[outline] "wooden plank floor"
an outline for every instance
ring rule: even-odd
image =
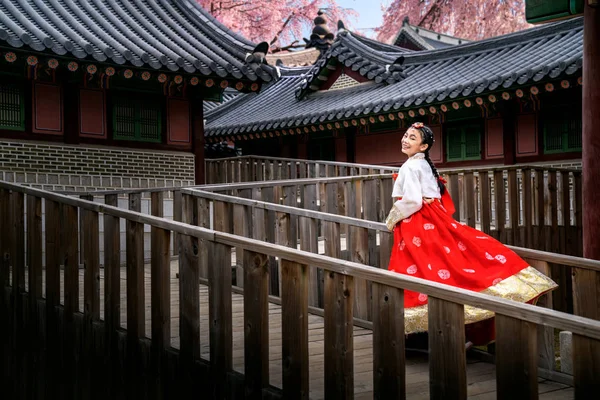
[[[354,327],[354,363],[355,399],[373,399],[372,335],[371,331],[358,327]],[[324,399],[324,322],[322,317],[309,314],[309,323],[310,399]],[[496,399],[495,365],[468,358],[467,363],[468,395],[470,399]],[[429,376],[427,355],[409,351],[406,358],[406,390],[408,399],[429,399]],[[281,306],[269,304],[269,336],[270,384],[280,388],[282,383],[281,338]],[[233,322],[233,364],[236,371],[244,373],[244,365],[243,296],[239,294],[232,294]],[[171,263],[171,343],[174,348],[179,348],[179,282],[176,276],[178,269],[177,260]],[[208,303],[208,286],[199,285],[200,300],[201,358],[209,360]],[[574,399],[573,388],[556,382],[539,379],[539,398],[548,400],[553,399]],[[150,270],[148,265],[145,271],[145,299],[146,335],[150,337],[151,328],[150,291]],[[123,267],[121,273],[121,324],[126,329],[126,273]],[[103,316],[104,272],[101,268],[101,316]],[[80,311],[83,310],[83,270],[81,270],[80,283]]]

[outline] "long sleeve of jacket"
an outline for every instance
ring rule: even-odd
[[[401,186],[402,198],[396,201],[394,205],[398,210],[403,219],[407,218],[420,210],[423,205],[423,197],[418,169],[413,168],[407,168],[402,171],[403,175],[402,183],[398,182]]]

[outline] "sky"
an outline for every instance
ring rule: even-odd
[[[343,7],[352,8],[358,12],[359,16],[353,25],[353,30],[367,37],[372,37],[374,33],[371,29],[382,25],[382,17],[383,13],[381,9],[381,2],[377,2],[372,0],[337,0],[338,4]],[[336,25],[337,21],[335,21]]]

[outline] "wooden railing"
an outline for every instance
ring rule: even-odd
[[[447,186],[456,207],[455,219],[483,231],[508,244],[575,255],[582,255],[581,231],[582,227],[581,171],[564,169],[508,167],[449,171],[443,172],[442,176],[448,181]],[[282,198],[282,188],[294,185],[298,187],[299,206],[324,209],[325,200],[324,187],[326,183],[336,182],[339,186],[336,213],[383,222],[392,204],[391,192],[393,184],[390,173],[353,176],[307,179],[290,179],[202,186],[207,190],[229,193],[237,189],[265,188],[274,192],[274,198]],[[317,187],[305,202],[306,187]],[[366,208],[363,203],[370,203]]]
[[[303,250],[386,269],[389,261],[393,239],[385,224],[336,214],[336,205],[338,182],[325,183],[324,212],[265,201],[263,197],[272,198],[270,191],[265,197],[265,187],[237,189],[235,196],[195,189],[182,189],[184,202],[197,202],[203,210],[214,209],[213,221],[223,221],[215,225],[214,229]],[[564,274],[571,274],[571,267],[575,266],[599,270],[600,263],[575,257],[517,247],[508,246],[540,271],[556,280],[560,285],[564,285]],[[369,321],[373,321],[372,287],[358,278],[355,282],[355,299],[354,310],[355,324],[369,328]],[[324,282],[322,269],[317,268],[310,270],[308,293],[308,299],[311,312],[319,314],[324,305]],[[555,369],[555,340],[553,332],[549,331],[540,337],[540,347],[545,349],[540,355],[540,366],[551,371]],[[571,298],[580,294],[569,283],[569,287],[561,287],[553,293],[542,297],[537,303],[541,306],[563,310],[564,305],[559,301],[564,297]],[[269,258],[270,277],[269,288],[271,296],[279,297],[280,275],[277,260]],[[234,281],[238,287],[243,287],[243,264],[238,262],[234,274]],[[281,192],[287,200],[299,191],[292,185],[287,185]],[[209,223],[210,218],[201,219]]]
[[[251,156],[240,156],[238,157],[205,160],[205,179],[207,184],[251,182],[267,180],[296,179],[324,177],[349,176],[390,173],[397,172],[398,168],[394,167],[327,161]]]
[[[299,398],[309,392],[308,320],[309,270],[324,270],[325,398],[352,398],[354,387],[353,358],[353,315],[356,281],[368,282],[372,287],[374,397],[405,398],[405,366],[403,290],[417,291],[429,295],[429,374],[431,398],[466,398],[466,377],[464,304],[496,312],[496,375],[498,398],[537,398],[538,382],[538,329],[553,328],[572,331],[575,396],[584,395],[600,380],[600,366],[590,362],[589,349],[600,346],[600,322],[530,305],[522,304],[394,273],[360,264],[223,232],[229,224],[222,200],[214,202],[216,231],[160,218],[160,193],[152,194],[152,216],[98,203],[0,181],[0,221],[11,228],[0,230],[0,250],[3,256],[0,266],[0,342],[3,347],[2,389],[7,398],[25,397],[32,393],[41,398],[55,394],[63,398],[100,398],[190,396],[245,398]],[[268,304],[269,256],[278,258],[281,275],[283,386],[281,391],[269,386]],[[232,316],[231,255],[235,248],[242,261],[244,276],[245,376],[232,372]],[[170,258],[169,239],[175,231],[179,236],[179,319],[180,349],[170,347],[172,301],[168,277]],[[210,327],[210,362],[200,357],[198,284],[201,265],[208,266]],[[152,230],[150,277],[151,305],[151,330],[145,331],[145,293],[142,230],[147,224]],[[118,221],[126,220],[126,309],[120,310]],[[183,220],[205,224],[206,204],[190,195],[183,198]],[[544,259],[558,256],[561,262],[600,271],[599,262],[522,250],[529,256]],[[77,215],[82,217],[84,259],[83,284],[80,288],[77,257],[78,233]],[[104,288],[99,287],[99,219],[104,220]],[[249,206],[239,203],[234,215],[252,215]],[[279,226],[291,226],[289,214],[278,212]],[[48,251],[42,259],[42,224],[47,227],[44,240]],[[339,222],[328,221],[330,233],[339,230]],[[126,312],[126,331],[121,327],[120,312]],[[130,208],[137,209],[136,194],[131,196]],[[101,292],[105,298],[102,314]],[[83,305],[78,302],[83,291]]]
[[[521,169],[517,167],[503,168],[469,169],[448,172],[443,175],[448,181],[447,187],[453,197],[457,210],[453,217],[463,223],[481,230],[506,244],[568,255],[582,256],[581,170],[535,169]],[[393,183],[390,174],[348,176],[277,180],[201,186],[202,190],[231,195],[378,222],[383,222],[392,204],[391,192]],[[553,278],[559,283],[560,289],[553,293],[553,303],[557,310],[573,312],[572,274],[569,267],[551,263],[549,267]],[[174,188],[152,189],[165,192],[166,217],[181,221],[181,199]],[[112,193],[144,193],[141,202],[145,209],[149,210],[149,195],[151,191],[146,189],[95,193],[101,195]],[[274,213],[268,213],[271,219],[265,231],[272,242],[275,234]],[[324,236],[321,223],[317,222],[316,235]],[[342,234],[349,237],[348,226],[342,225]],[[377,266],[376,253],[370,255],[370,260]],[[145,242],[151,240],[148,228],[145,233]],[[326,185],[332,186],[329,197],[326,192]],[[372,242],[375,236],[371,231],[368,240]],[[121,198],[122,205],[127,203],[126,198]],[[343,252],[343,259],[351,259]],[[150,257],[147,250],[145,256]]]

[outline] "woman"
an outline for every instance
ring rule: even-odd
[[[395,180],[392,195],[396,200],[386,220],[387,228],[394,232],[394,241],[388,270],[433,281],[521,302],[533,303],[541,295],[557,287],[556,283],[530,266],[512,251],[498,241],[478,230],[461,224],[453,219],[454,205],[429,155],[434,139],[432,130],[419,122],[413,124],[402,137],[402,151],[409,159],[402,165]],[[486,344],[494,339],[493,313],[465,305],[465,322],[467,326],[467,339],[476,345]],[[427,294],[404,291],[406,334],[427,331]]]

